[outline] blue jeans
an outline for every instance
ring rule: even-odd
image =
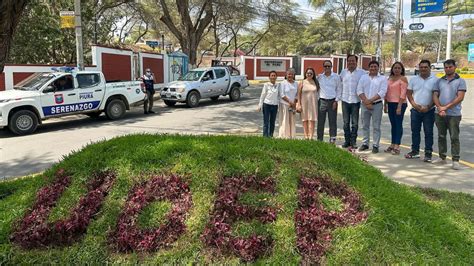
[[[420,135],[422,126],[424,131],[425,139],[425,155],[431,155],[433,150],[433,130],[435,119],[435,112],[434,114],[435,109],[433,108],[427,112],[423,113],[419,112],[412,107],[411,111],[411,119],[412,141],[412,151],[419,152],[421,139]]]
[[[391,144],[401,145],[401,140],[403,133],[403,124],[404,114],[406,110],[408,104],[404,103],[403,103],[401,107],[401,114],[399,115],[396,114],[396,110],[398,106],[398,103],[394,103],[390,102],[388,104],[388,114],[391,125],[391,134],[392,136],[391,140]]]
[[[263,118],[264,122],[263,129],[263,136],[266,137],[273,137],[273,136],[275,125],[276,118],[278,109],[278,105],[271,105],[264,103],[263,106]]]
[[[342,100],[343,123],[344,135],[345,139],[345,143],[354,146],[356,145],[357,136],[358,132],[359,114],[360,110],[360,103],[347,103]],[[352,121],[352,127],[350,126]]]

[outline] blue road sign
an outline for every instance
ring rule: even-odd
[[[468,49],[468,61],[470,62],[474,62],[474,43],[470,43]]]
[[[151,46],[149,47],[155,48],[159,46],[159,42],[157,41],[146,41],[146,45]]]
[[[446,0],[414,0],[415,3],[414,10],[412,8],[412,13],[418,13],[437,12],[442,12],[444,7],[445,1]]]

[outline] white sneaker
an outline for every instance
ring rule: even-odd
[[[446,159],[439,158],[437,159],[433,161],[432,160],[432,164],[437,164],[439,165],[446,164],[448,163]]]
[[[458,161],[453,161],[452,165],[452,169],[456,170],[460,170],[461,169],[460,164]]]

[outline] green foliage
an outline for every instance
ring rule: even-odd
[[[74,11],[74,1],[55,1],[31,0],[27,6],[21,18],[12,43],[12,47],[8,61],[12,63],[51,64],[73,64],[76,60],[76,54],[75,33],[74,29],[60,29],[60,11],[70,10]],[[85,58],[84,59],[87,64],[92,64],[90,55],[91,49],[90,44],[95,42],[94,34],[96,33],[97,39],[97,43],[102,44],[109,43],[114,38],[113,25],[125,16],[118,8],[120,3],[130,2],[130,0],[118,1],[102,1],[99,6],[95,1],[82,1],[82,10],[83,42]]]

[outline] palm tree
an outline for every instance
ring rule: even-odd
[[[19,21],[22,14],[29,0],[1,0],[0,3],[0,73],[3,72],[4,66],[6,62],[13,37],[14,33]]]

